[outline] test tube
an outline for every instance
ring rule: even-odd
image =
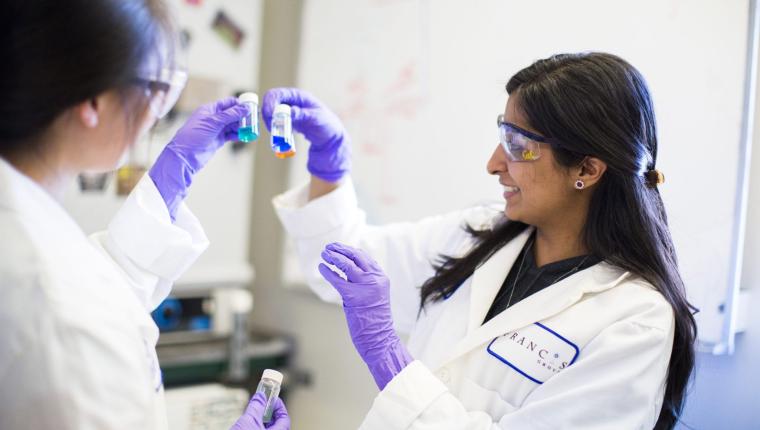
[[[291,114],[291,106],[284,104],[280,104],[275,107],[272,119],[271,128],[271,147],[276,156],[282,159],[292,157],[296,153],[294,145],[294,141],[292,129]]]
[[[262,392],[266,398],[266,402],[264,411],[263,422],[266,424],[272,421],[274,403],[279,394],[283,376],[280,372],[270,369],[265,369],[263,373],[262,378],[256,390],[257,393]]]
[[[258,113],[258,107],[259,99],[257,94],[252,92],[247,92],[242,94],[238,97],[238,101],[242,104],[248,105],[249,109],[249,114],[241,118],[240,121],[238,131],[238,139],[242,142],[251,142],[256,140],[259,136]]]

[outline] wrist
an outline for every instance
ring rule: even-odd
[[[151,168],[148,173],[167,207],[170,217],[174,222],[177,209],[186,196],[188,187],[191,185],[193,172],[182,158],[168,146],[161,153]]]
[[[317,176],[312,175],[310,180],[308,200],[311,201],[321,197],[330,193],[340,187],[343,182],[342,178],[335,182],[329,182],[322,179]]]
[[[350,149],[347,138],[342,134],[327,142],[319,145],[312,144],[309,149],[309,157],[307,163],[307,169],[312,175],[330,183],[335,183],[341,180],[350,171],[351,163]]]
[[[365,361],[379,389],[382,391],[389,382],[407,366],[415,360],[397,337],[394,342],[390,344],[385,350],[385,354],[381,357],[372,361]]]

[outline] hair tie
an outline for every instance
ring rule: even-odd
[[[651,169],[645,173],[646,183],[650,188],[654,188],[661,184],[665,183],[665,178],[664,174],[660,171],[656,169]]]

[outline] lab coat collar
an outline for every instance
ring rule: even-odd
[[[473,273],[470,289],[470,312],[468,322],[467,336],[457,343],[444,360],[443,365],[502,334],[549,318],[561,312],[579,301],[584,294],[600,292],[616,286],[631,275],[627,272],[603,262],[576,273],[520,301],[482,325],[482,323],[498,291],[520,252],[534,230],[531,228],[522,233],[498,251]]]
[[[473,273],[471,282],[470,303],[470,308],[467,333],[470,334],[480,327],[504,280],[515,263],[518,256],[533,232],[534,228],[528,228],[495,253]]]

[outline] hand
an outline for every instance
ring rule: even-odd
[[[309,93],[295,88],[277,88],[268,91],[264,96],[262,106],[262,114],[266,127],[270,128],[273,113],[276,105],[281,104],[286,104],[291,106],[292,123],[295,130],[302,134],[311,142],[307,167],[311,174],[328,182],[338,182],[351,168],[349,138],[339,118],[321,102]]]
[[[166,204],[173,221],[177,209],[186,196],[194,174],[198,172],[211,158],[216,151],[227,141],[235,140],[239,121],[244,116],[248,114],[248,108],[238,103],[236,98],[230,97],[202,106],[193,112],[188,120],[178,131],[161,153],[149,172],[149,174]]]
[[[272,418],[271,422],[265,425],[263,423],[263,417],[266,404],[266,398],[263,393],[256,393],[251,399],[242,415],[231,428],[231,430],[261,430],[265,429],[274,430],[290,430],[290,419],[286,408],[282,400],[278,397],[275,401]]]
[[[343,305],[351,337],[356,349],[369,368],[378,386],[382,390],[392,378],[403,370],[413,359],[401,342],[393,328],[390,304],[390,281],[376,262],[363,251],[338,243],[328,244],[322,254],[324,261],[337,267],[346,275],[346,281],[322,262],[319,266],[319,270],[322,275],[339,293],[343,299]]]

